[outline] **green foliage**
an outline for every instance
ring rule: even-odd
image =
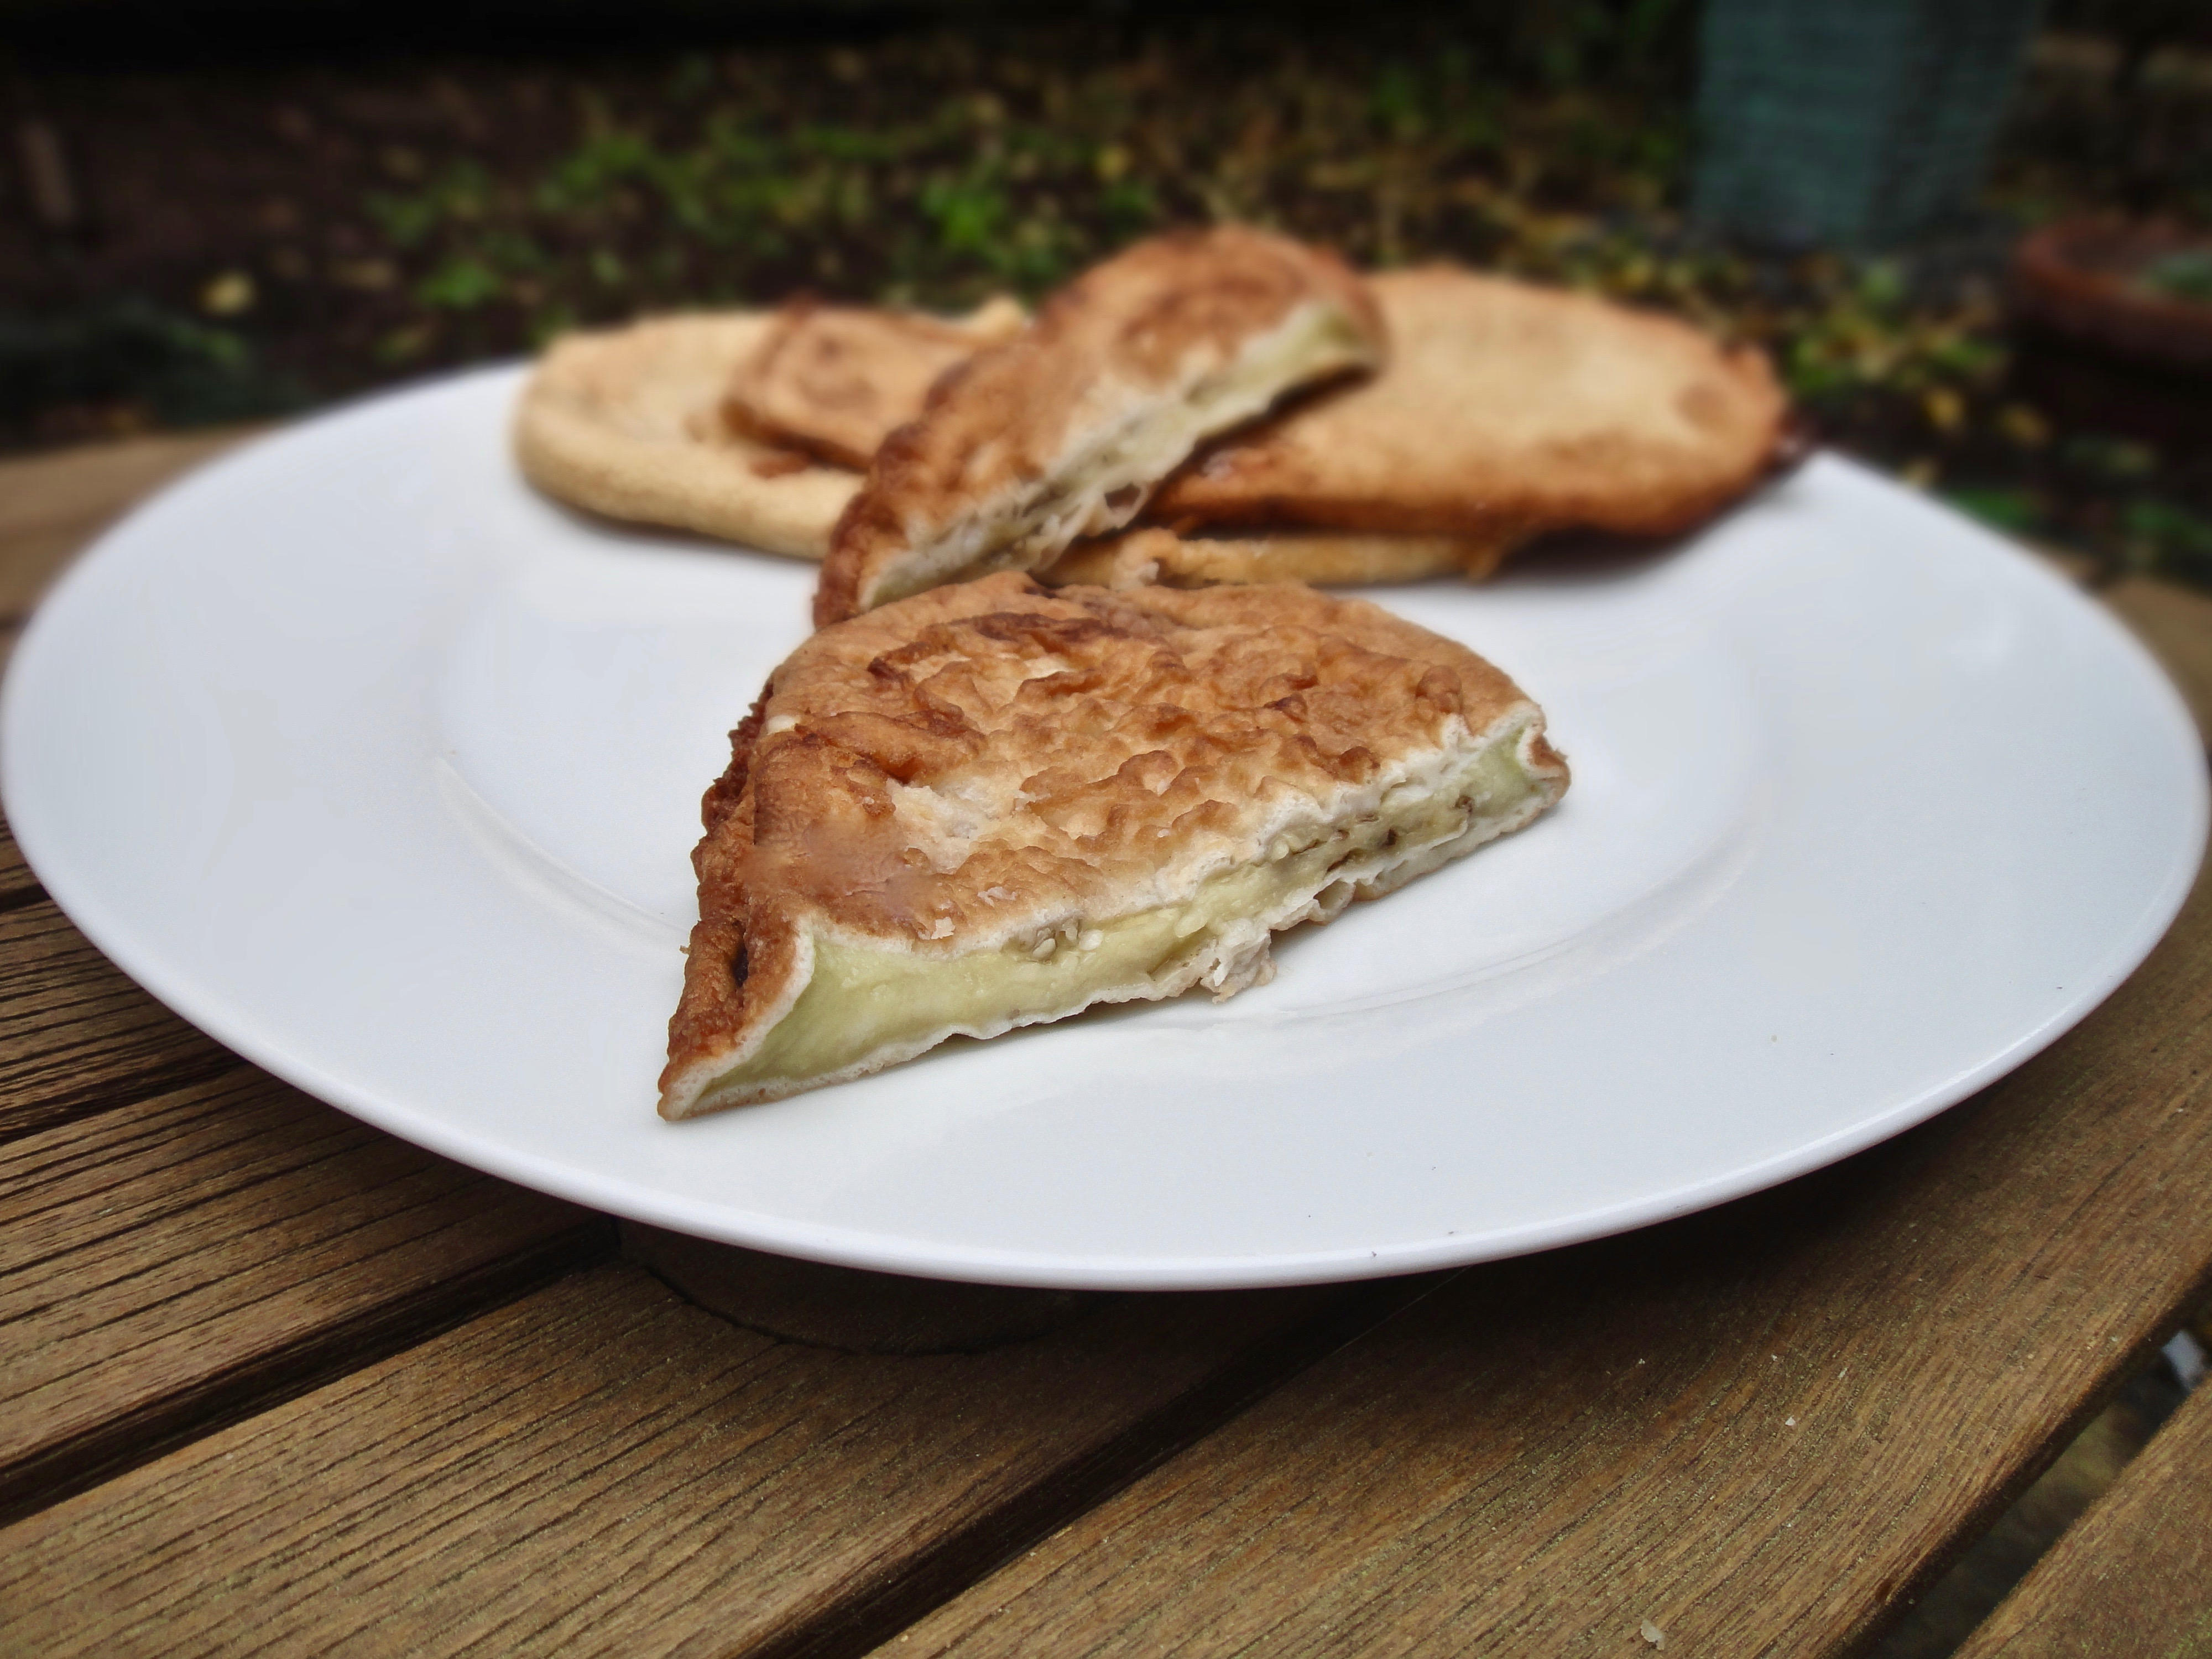
[[[264,368],[240,335],[136,298],[125,298],[64,320],[0,312],[0,409],[114,407],[155,423],[187,425],[264,416],[295,409],[305,400],[296,386]]]
[[[2128,567],[2144,573],[2161,574],[2200,586],[2212,586],[2212,519],[2172,499],[2148,495],[2130,501],[2123,510],[2124,557]]]
[[[416,295],[425,305],[458,310],[471,310],[497,297],[505,287],[501,276],[490,265],[471,255],[457,254],[443,263],[416,288]]]
[[[1085,66],[1078,54],[993,66],[952,49],[933,92],[890,97],[857,49],[825,55],[850,113],[744,59],[682,58],[665,73],[663,97],[641,102],[595,94],[579,99],[574,143],[528,173],[496,174],[477,156],[451,161],[410,190],[378,190],[364,204],[392,255],[405,265],[430,339],[459,318],[520,341],[542,334],[552,315],[595,320],[641,309],[733,300],[763,302],[798,287],[939,306],[964,305],[996,289],[1036,297],[1110,249],[1171,223],[1251,217],[1336,243],[1355,257],[1386,263],[1511,239],[1524,201],[1556,193],[1639,211],[1660,206],[1674,192],[1687,132],[1674,102],[1621,106],[1572,89],[1514,97],[1476,49],[1455,38],[1436,51],[1309,63],[1293,45],[1191,97],[1156,54]],[[1569,7],[1558,22],[1499,47],[1513,63],[1629,52],[1678,11],[1658,0]]]
[[[2149,263],[2136,275],[2139,284],[2163,295],[2199,304],[2212,304],[2212,249],[2195,247],[2173,252]]]
[[[1945,499],[1956,507],[1995,529],[2015,536],[2029,534],[2038,527],[2043,518],[2042,505],[2033,492],[2019,488],[1957,489],[1945,492]]]

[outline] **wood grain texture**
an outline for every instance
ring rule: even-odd
[[[2201,883],[2180,925],[2138,975],[2071,1036],[2008,1079],[1912,1134],[1782,1189],[1637,1236],[1466,1273],[886,1645],[885,1656],[1424,1655],[1639,1653],[1647,1621],[1675,1654],[1838,1654],[1872,1637],[2076,1431],[2126,1364],[2162,1336],[2212,1270],[2212,884]]]
[[[2200,732],[2212,743],[2212,597],[2149,578],[2130,578],[2103,590],[2100,596],[2161,661],[2195,714]]]
[[[250,431],[232,429],[159,435],[0,460],[0,618],[19,623],[49,583],[93,538],[162,485],[251,435]]]
[[[576,1277],[0,1531],[0,1600],[15,1640],[43,1656],[607,1653],[641,1656],[849,1653],[1042,1531],[1341,1334],[1347,1310],[1380,1306],[1383,1289],[1121,1297],[1054,1335],[975,1355],[855,1355],[775,1340],[691,1307],[640,1269],[624,1264]]]
[[[2212,1655],[2212,1388],[2199,1386],[2108,1491],[2036,1565],[2018,1588],[1958,1650],[1957,1659],[2198,1659]]]
[[[44,897],[43,889],[22,857],[21,853],[4,820],[0,820],[0,910],[12,909]]]
[[[155,1091],[208,1078],[244,1064],[228,1050],[168,1012],[100,955],[51,902],[37,895],[0,913],[0,1139],[127,1102]]]
[[[392,1139],[246,1066],[222,1078],[0,1146],[0,1514],[15,1512],[121,1459],[143,1458],[167,1437],[374,1355],[441,1322],[612,1251],[612,1224],[588,1212],[510,1187]]]

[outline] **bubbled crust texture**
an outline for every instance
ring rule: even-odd
[[[1346,792],[1533,708],[1506,676],[1470,652],[1362,600],[1330,599],[1297,584],[1194,590],[1043,589],[1014,573],[915,595],[815,635],[779,669],[732,740],[732,763],[703,802],[707,834],[695,854],[701,908],[662,1082],[664,1096],[788,1007],[802,933],[823,929],[881,948],[949,956],[995,946],[1073,915],[1099,921],[1186,899],[1209,873],[1260,858],[1273,829],[1307,805],[1322,820]],[[1565,766],[1539,737],[1532,758],[1564,788]]]
[[[825,306],[808,299],[792,301],[777,313],[758,349],[739,366],[730,380],[723,409],[732,429],[767,442],[785,445],[854,471],[865,471],[886,435],[919,414],[935,380],[981,349],[1018,334],[1028,320],[1018,303],[1000,297],[964,319],[940,319],[913,313]]]
[[[1224,441],[1167,483],[1153,498],[1149,515],[1164,524],[1304,524],[1353,529],[1520,538],[1559,528],[1589,528],[1633,535],[1672,535],[1696,526],[1752,487],[1780,458],[1789,408],[1765,356],[1753,348],[1727,349],[1687,325],[1590,298],[1442,266],[1370,276],[1393,343],[1390,364],[1372,380],[1320,395],[1269,424]]]
[[[1181,389],[1191,374],[1229,367],[1246,344],[1285,323],[1302,306],[1334,306],[1364,338],[1366,351],[1334,366],[1340,371],[1381,362],[1387,336],[1368,286],[1334,255],[1246,227],[1224,226],[1144,241],[1085,273],[1049,298],[1028,331],[949,371],[933,388],[921,418],[893,432],[876,453],[866,484],[835,529],[815,606],[817,627],[857,613],[884,568],[952,525],[1056,473],[1088,434],[1125,424],[1133,408]]]

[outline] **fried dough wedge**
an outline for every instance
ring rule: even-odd
[[[1030,569],[1055,557],[1079,537],[1115,530],[1133,520],[1153,488],[1205,439],[1259,416],[1287,391],[1381,363],[1385,354],[1384,332],[1365,285],[1334,256],[1247,227],[1229,226],[1146,240],[1093,268],[1050,299],[1025,332],[973,358],[938,381],[920,418],[894,433],[876,453],[865,485],[835,530],[815,606],[818,627],[935,586],[1000,569]]]
[[[534,484],[561,501],[616,520],[683,529],[779,554],[817,560],[827,551],[830,531],[860,487],[857,474],[732,432],[720,417],[720,404],[733,374],[760,349],[773,325],[768,313],[732,313],[665,317],[605,331],[571,334],[555,341],[537,366],[518,404],[513,436],[518,463]]]
[[[1687,325],[1601,300],[1439,265],[1370,277],[1394,343],[1389,366],[1367,380],[1317,396],[1262,427],[1225,441],[1160,488],[1148,516],[1184,532],[1205,524],[1297,525],[1404,533],[1466,535],[1503,541],[1572,527],[1656,537],[1689,530],[1752,488],[1784,450],[1788,404],[1763,353],[1725,347]]]
[[[935,380],[986,347],[1005,342],[1027,326],[1027,314],[1017,302],[1001,296],[963,319],[942,319],[917,313],[794,301],[777,312],[760,346],[740,365],[726,388],[723,411],[730,428],[764,442],[793,448],[857,471],[865,471],[889,433],[918,416]]]
[[[1530,821],[1560,796],[1569,779],[1535,706],[1501,672],[1466,649],[1361,600],[1326,597],[1297,584],[1195,590],[1043,589],[1020,574],[1004,573],[908,598],[817,633],[777,670],[732,740],[732,763],[704,799],[705,836],[695,854],[701,905],[661,1084],[660,1113],[674,1120],[860,1077],[919,1054],[957,1033],[983,1038],[1106,1002],[1170,997],[1197,985],[1224,997],[1272,977],[1271,934],[1384,893]]]

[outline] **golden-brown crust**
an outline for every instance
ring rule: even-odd
[[[1504,721],[1541,719],[1505,675],[1468,650],[1361,600],[1334,599],[1294,584],[1194,590],[1046,589],[1011,572],[918,594],[817,633],[778,669],[733,741],[732,767],[707,795],[707,835],[695,855],[702,906],[662,1082],[665,1113],[688,1115],[708,1073],[791,1006],[804,937],[822,933],[926,956],[983,949],[1072,915],[1110,919],[1182,897],[1207,871],[1254,860],[1272,822],[1331,802]],[[1565,767],[1539,737],[1528,752],[1537,769],[1565,788]]]
[[[1788,404],[1764,355],[1752,348],[1727,349],[1685,324],[1587,297],[1440,266],[1370,277],[1395,343],[1390,366],[1368,381],[1319,395],[1264,427],[1222,442],[1161,487],[1150,516],[1183,529],[1206,523],[1314,525],[1352,529],[1518,538],[1574,526],[1636,535],[1671,535],[1694,526],[1753,485],[1784,452]]]
[[[1475,581],[1493,574],[1516,544],[1512,537],[1413,534],[1320,530],[1198,531],[1184,537],[1158,527],[1139,526],[1117,535],[1079,544],[1036,574],[1048,586],[1088,585],[1124,589],[1152,583],[1182,587],[1293,580],[1316,586],[1352,586],[1409,582],[1451,574]]]
[[[1123,429],[1149,410],[1186,402],[1194,386],[1224,373],[1255,343],[1314,307],[1329,308],[1346,325],[1343,351],[1304,371],[1305,380],[1379,362],[1385,335],[1366,286],[1334,256],[1246,227],[1227,226],[1144,241],[1092,269],[1048,300],[1028,331],[949,371],[935,384],[921,419],[895,431],[877,451],[865,487],[836,526],[816,603],[817,626],[843,619],[878,603],[888,572],[923,549],[943,546],[1009,501],[1029,500],[1091,453],[1086,446]],[[1108,522],[1057,522],[1012,544],[984,541],[961,568],[971,574],[986,557],[1026,568],[1048,561],[1079,534],[1117,527],[1134,516],[1157,474],[1117,490]]]
[[[565,501],[612,518],[684,529],[784,555],[819,560],[826,550],[830,529],[859,486],[855,475],[730,432],[717,410],[731,373],[758,348],[769,324],[762,313],[730,313],[653,319],[617,330],[562,336],[543,356],[518,403],[513,436],[519,465],[534,484]]]
[[[775,315],[757,349],[740,364],[728,384],[722,410],[733,429],[763,442],[783,444],[854,471],[865,471],[889,432],[917,417],[935,380],[983,348],[1014,337],[1026,324],[1026,314],[1016,302],[1001,297],[961,319],[944,319],[916,313],[824,305],[805,298],[788,303]]]

